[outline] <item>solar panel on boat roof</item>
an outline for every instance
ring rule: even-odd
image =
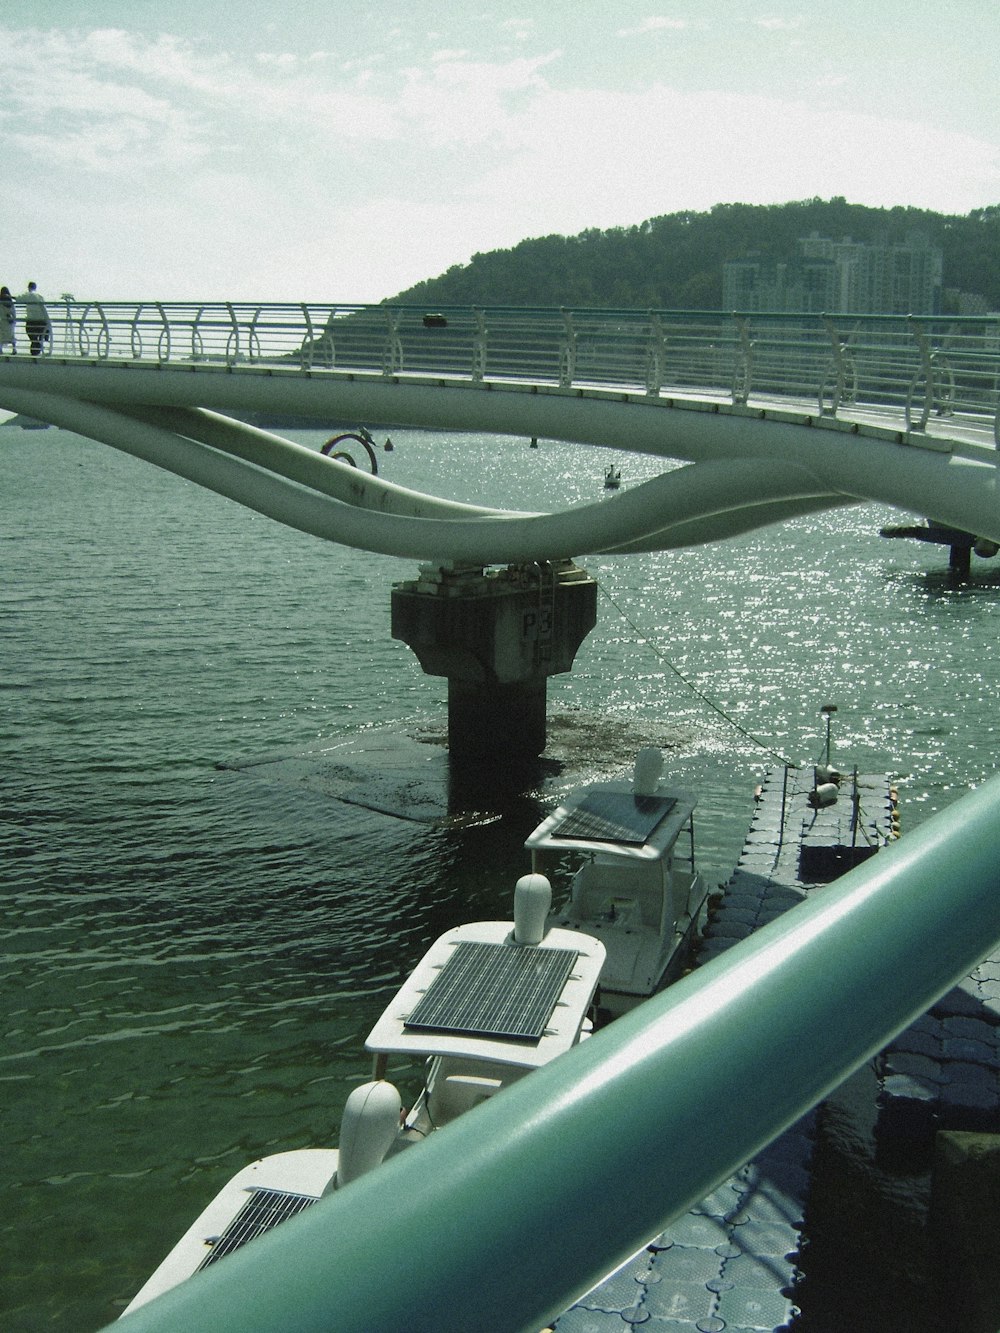
[[[316,1197],[267,1188],[255,1189],[225,1230],[212,1244],[212,1248],[199,1267],[199,1272],[203,1269],[316,1202]]]
[[[512,1039],[537,1040],[544,1032],[560,994],[579,956],[576,950],[514,946],[506,943],[458,942],[453,953],[404,1022],[405,1027]]]
[[[676,804],[676,798],[638,795],[628,792],[591,791],[551,830],[551,836],[643,845],[656,827]]]

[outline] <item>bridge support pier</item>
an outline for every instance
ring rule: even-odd
[[[569,561],[510,566],[502,570],[421,566],[418,579],[393,586],[391,634],[413,649],[425,673],[448,678],[448,737],[452,759],[468,763],[500,756],[508,763],[536,757],[545,749],[547,677],[569,671],[581,642],[595,625],[597,585],[582,568]]]
[[[884,527],[879,534],[890,538],[908,538],[949,547],[949,571],[957,578],[967,578],[971,570],[971,556],[973,552],[984,558],[993,558],[1000,550],[998,544],[987,539],[977,538],[972,534],[943,524],[929,521],[921,525]]]

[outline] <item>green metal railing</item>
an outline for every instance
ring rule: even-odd
[[[229,1333],[432,1333],[485,1328],[497,1333],[539,1329],[716,1186],[901,1031],[981,960],[1000,939],[1000,778],[992,780],[728,952],[446,1129],[127,1317],[129,1333]]]
[[[996,316],[873,316],[849,314],[760,314],[650,310],[446,307],[432,310],[408,305],[138,301],[134,302],[66,302],[53,309],[53,337],[45,352],[58,357],[189,365],[255,366],[287,371],[466,378],[474,382],[508,379],[560,386],[621,387],[650,395],[710,395],[739,404],[785,398],[811,401],[821,415],[833,415],[861,404],[892,408],[905,415],[907,430],[924,430],[932,416],[969,415],[1000,430],[1000,319]]]

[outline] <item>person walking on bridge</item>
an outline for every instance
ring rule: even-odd
[[[18,299],[25,307],[25,328],[29,339],[31,356],[37,356],[41,354],[44,341],[51,338],[51,323],[43,297],[37,290],[37,285],[33,281],[28,283],[27,292]]]
[[[16,353],[16,340],[15,336],[16,322],[16,309],[12,295],[8,287],[5,285],[0,288],[0,352],[9,342],[12,352]]]

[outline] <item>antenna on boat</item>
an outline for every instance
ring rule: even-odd
[[[809,795],[809,802],[815,808],[833,804],[837,798],[841,774],[831,766],[831,737],[832,715],[838,711],[836,705],[826,704],[821,707],[820,712],[826,719],[826,730],[824,754],[824,763],[815,765],[814,774],[814,786]]]
[[[820,708],[820,713],[826,717],[825,758],[825,766],[829,769],[831,761],[831,733],[832,715],[837,712],[837,706],[832,704],[825,704]]]

